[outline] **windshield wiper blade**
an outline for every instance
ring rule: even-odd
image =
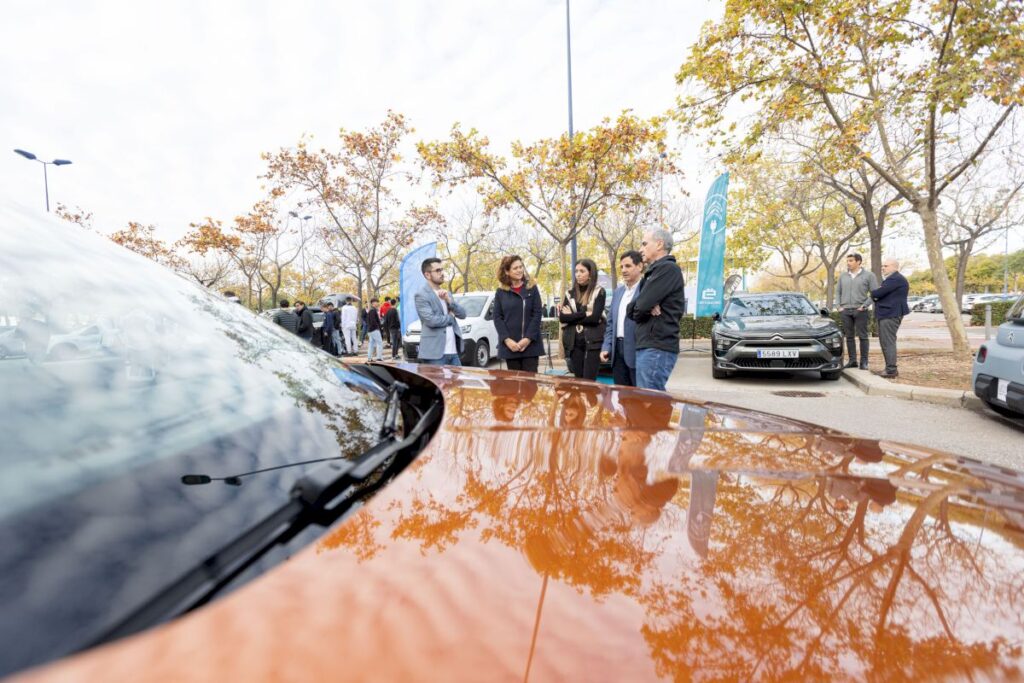
[[[400,386],[390,390],[380,441],[355,460],[333,459],[313,469],[298,480],[292,488],[290,500],[230,543],[211,555],[118,623],[83,646],[83,650],[145,629],[202,606],[274,547],[288,542],[312,525],[329,526],[359,502],[368,498],[422,448],[430,427],[436,423],[442,410],[442,402],[435,402],[402,437],[397,436],[398,403],[407,385],[396,382]]]

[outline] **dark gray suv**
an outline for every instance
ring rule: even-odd
[[[842,343],[843,338],[839,328],[824,309],[816,309],[804,294],[791,292],[773,292],[754,294],[735,294],[728,299],[722,314],[716,314],[712,332],[712,374],[715,379],[724,379],[736,371],[819,370],[823,379],[836,380],[841,376]]]

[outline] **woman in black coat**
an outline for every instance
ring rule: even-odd
[[[538,287],[530,284],[522,259],[517,255],[503,256],[498,269],[499,288],[495,292],[493,306],[493,320],[498,336],[498,357],[504,361],[508,369],[530,372],[538,372],[539,357],[543,352],[541,333],[542,304]]]
[[[581,259],[577,264],[574,272],[575,284],[566,296],[559,309],[559,319],[562,325],[562,342],[570,371],[577,377],[594,380],[597,376],[599,365],[599,357],[603,341],[606,322],[604,311],[605,307],[605,291],[597,284],[597,267],[593,260]]]

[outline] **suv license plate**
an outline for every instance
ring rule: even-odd
[[[997,381],[997,399],[1005,404],[1007,401],[1007,395],[1009,380],[999,379]]]
[[[799,358],[799,350],[795,349],[759,349],[757,352],[757,357],[763,359],[788,358]]]

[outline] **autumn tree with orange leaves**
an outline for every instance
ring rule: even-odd
[[[400,113],[389,111],[382,123],[364,132],[340,129],[338,149],[311,149],[309,138],[303,138],[295,148],[286,148],[262,155],[268,166],[263,178],[273,183],[275,192],[298,191],[306,195],[302,205],[317,210],[327,220],[322,230],[325,246],[340,269],[354,278],[361,293],[365,286],[370,295],[378,295],[381,290],[393,283],[397,265],[417,234],[443,222],[441,215],[432,207],[416,204],[399,196],[396,190],[415,181],[409,169],[403,165],[402,144],[414,130]]]
[[[418,148],[424,165],[432,174],[435,185],[456,185],[477,181],[487,211],[516,207],[560,245],[560,282],[568,283],[567,248],[573,239],[613,206],[628,206],[651,203],[646,191],[661,170],[660,157],[666,135],[665,122],[662,118],[642,119],[625,112],[616,121],[607,119],[589,130],[578,132],[571,138],[566,134],[554,139],[543,139],[531,144],[513,142],[510,160],[492,151],[488,138],[475,129],[465,132],[456,123],[448,140],[419,143]],[[669,160],[664,169],[664,173],[677,173]]]

